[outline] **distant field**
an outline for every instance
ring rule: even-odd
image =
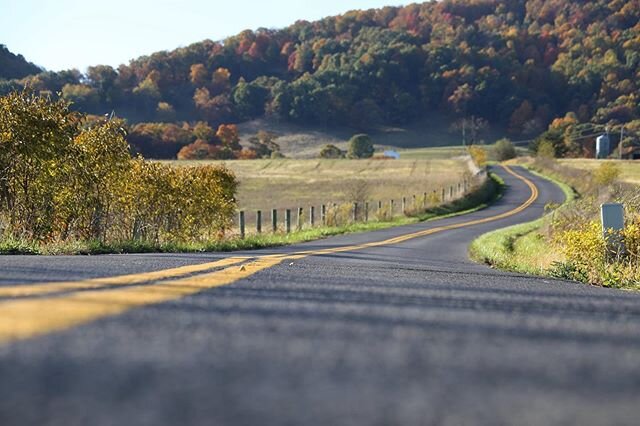
[[[561,159],[559,163],[575,168],[585,170],[592,170],[596,168],[605,161],[613,162],[619,165],[622,173],[621,177],[624,181],[636,184],[640,184],[640,160],[606,160],[584,159]]]
[[[186,165],[201,164],[224,164],[235,172],[240,182],[238,197],[239,207],[246,210],[305,207],[315,205],[351,201],[365,194],[367,199],[387,201],[391,199],[399,200],[404,196],[409,197],[427,192],[460,182],[467,171],[466,160],[459,157],[455,159],[447,158],[385,160],[300,160],[287,159],[269,160],[197,161],[176,161],[172,164]]]
[[[248,139],[260,130],[266,130],[276,133],[279,137],[276,142],[281,146],[281,150],[287,157],[298,158],[316,158],[323,145],[333,144],[344,150],[348,147],[347,142],[354,134],[363,132],[351,128],[330,126],[324,127],[318,127],[302,126],[267,118],[262,118],[238,124],[242,144],[247,145]],[[461,135],[459,131],[451,130],[451,119],[442,115],[434,113],[429,116],[403,126],[379,126],[363,133],[369,133],[377,150],[388,149],[416,149],[422,151],[421,147],[452,147],[460,151]],[[495,128],[485,131],[478,137],[488,143],[492,143],[504,135],[504,129]]]

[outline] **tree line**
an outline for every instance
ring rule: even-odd
[[[640,128],[638,100],[638,80],[640,69],[640,0],[604,0],[586,1],[564,0],[448,0],[351,12],[313,22],[299,21],[285,29],[246,31],[222,41],[207,40],[181,48],[141,57],[117,68],[101,65],[90,67],[84,75],[76,70],[37,73],[23,78],[0,80],[0,94],[27,86],[73,102],[73,108],[90,113],[102,114],[114,110],[132,124],[145,123],[161,127],[170,124],[182,127],[201,121],[214,128],[266,115],[293,122],[320,125],[346,125],[362,131],[376,124],[403,124],[437,110],[446,113],[453,121],[471,115],[506,129],[512,138],[538,136],[557,120],[604,124],[629,123],[630,128]],[[179,137],[171,140],[156,138],[140,150],[149,156],[176,156],[179,149],[163,149],[162,143],[188,145],[196,142]],[[217,142],[200,139],[201,150]],[[214,149],[214,157],[222,151]]]

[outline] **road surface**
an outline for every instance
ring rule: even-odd
[[[503,199],[487,209],[463,216],[368,233],[341,236],[285,248],[230,254],[162,254],[50,257],[0,256],[0,425],[460,425],[637,424],[640,417],[640,294],[500,272],[468,261],[467,246],[476,236],[493,229],[538,218],[547,202],[559,202],[564,198],[558,187],[521,169],[514,170],[535,185],[534,195],[525,181],[499,169],[509,187]]]

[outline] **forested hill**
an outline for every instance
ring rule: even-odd
[[[28,84],[35,89],[61,93],[83,111],[101,113],[113,110],[133,122],[186,122],[205,121],[212,125],[238,122],[267,114],[294,122],[362,128],[378,123],[393,124],[408,122],[438,109],[453,119],[475,115],[508,129],[513,137],[538,135],[557,117],[573,122],[629,122],[639,118],[638,87],[640,80],[640,0],[444,0],[406,6],[356,11],[314,22],[299,21],[285,29],[246,31],[220,42],[207,40],[178,49],[139,58],[115,69],[108,66],[91,66],[85,76],[76,71],[37,74],[21,80],[0,82],[0,93]]]
[[[25,60],[25,58],[21,55],[16,55],[9,51],[5,45],[0,44],[0,80],[5,79],[19,79],[34,74],[40,73],[42,70],[35,65]]]

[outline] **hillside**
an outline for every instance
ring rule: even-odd
[[[356,130],[346,126],[318,126],[302,125],[282,120],[262,117],[238,124],[240,142],[243,146],[250,147],[249,139],[261,130],[271,132],[278,136],[276,140],[285,156],[293,158],[316,158],[322,146],[332,144],[346,151],[348,147],[348,140]],[[416,148],[461,145],[462,136],[460,130],[451,128],[449,118],[445,115],[435,112],[427,117],[414,120],[410,123],[394,126],[378,125],[367,130],[377,150],[390,149],[412,149]],[[505,129],[494,126],[479,133],[478,142],[492,142],[500,138],[504,133]]]
[[[18,55],[11,53],[5,45],[0,44],[0,80],[19,79],[30,75],[42,73],[42,69],[34,64],[29,62],[21,55]]]
[[[76,71],[38,74],[0,86],[0,92],[25,85],[52,93],[60,92],[81,111],[100,114],[113,110],[131,123],[146,122],[176,123],[183,129],[201,120],[214,128],[222,124],[247,122],[261,117],[309,128],[345,128],[352,132],[398,127],[437,116],[449,123],[474,116],[480,127],[506,129],[512,138],[528,138],[541,134],[556,117],[572,123],[628,124],[630,129],[640,129],[637,80],[640,75],[640,1],[499,0],[444,0],[406,6],[356,11],[314,22],[299,21],[285,29],[246,31],[222,41],[207,40],[174,50],[154,53],[114,69],[108,66],[90,67],[85,76]],[[193,134],[164,149],[160,140],[144,145],[142,153],[157,157],[174,157],[179,147],[197,141]],[[221,142],[213,138],[201,142],[215,146]]]

